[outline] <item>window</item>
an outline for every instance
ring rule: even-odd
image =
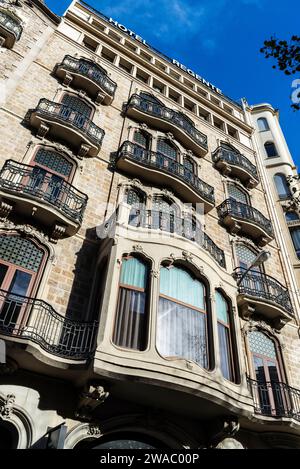
[[[215,116],[213,116],[213,125],[219,129],[224,131],[225,125],[224,127],[224,122]]]
[[[277,173],[279,174],[275,174],[274,179],[275,185],[280,199],[286,199],[291,197],[291,193],[288,185],[287,182],[286,176],[283,174]]]
[[[260,132],[264,131],[268,131],[269,129],[269,127],[268,122],[266,118],[259,118],[257,121],[258,128]]]
[[[150,77],[147,73],[142,70],[138,68],[137,69],[136,74],[136,78],[141,81],[147,84],[149,83]]]
[[[160,292],[158,313],[157,336],[157,348],[159,353],[166,358],[180,358],[193,361],[197,363],[202,367],[207,369],[209,366],[207,333],[207,323],[206,290],[204,284],[199,280],[193,276],[190,272],[179,266],[172,266],[168,267],[162,266],[160,272]]]
[[[159,229],[170,233],[174,233],[176,229],[176,218],[178,214],[178,210],[177,206],[170,201],[162,197],[158,196],[154,196],[152,208],[153,208],[151,213],[152,217],[151,225],[153,229]]]
[[[239,267],[240,267],[247,270],[256,258],[258,254],[258,253],[251,249],[247,246],[243,244],[237,244],[235,249],[237,257]],[[253,270],[258,270],[261,268],[257,267],[253,267]]]
[[[184,166],[184,173],[185,179],[186,179],[191,182],[194,182],[195,178],[195,165],[193,161],[190,158],[186,157],[185,157],[183,162]]]
[[[119,67],[130,74],[132,73],[133,65],[134,64],[132,64],[126,60],[122,58],[120,58],[119,63]]]
[[[149,270],[147,265],[142,259],[135,257],[123,257],[119,285],[119,293],[116,318],[113,335],[113,342],[118,346],[135,350],[144,351],[147,347],[147,336],[148,322],[147,299],[148,275]]]
[[[291,212],[287,212],[286,211],[285,216],[287,223],[295,221],[298,221],[299,220],[299,216],[298,213],[290,211]]]
[[[233,199],[238,202],[240,202],[244,204],[249,204],[249,200],[248,193],[247,195],[244,191],[234,184],[229,184],[228,187],[228,194],[229,198]]]
[[[62,100],[63,107],[60,112],[63,118],[68,118],[73,110],[78,114],[74,116],[76,122],[76,126],[83,127],[85,123],[85,118],[90,119],[92,114],[93,110],[86,102],[79,98],[75,95],[69,94],[64,94]]]
[[[145,196],[141,192],[134,189],[128,189],[126,196],[126,200],[127,204],[132,206],[129,217],[129,225],[138,227],[140,226],[144,226],[146,213],[145,212]]]
[[[218,326],[218,330],[219,344],[220,354],[221,370],[224,377],[225,378],[230,381],[235,381],[235,379],[232,343],[232,336],[230,316],[230,311],[228,302],[220,292],[216,290],[216,307]]]
[[[102,47],[101,54],[102,57],[112,63],[114,63],[114,62],[116,58],[117,57],[115,53],[114,53],[110,50],[104,47]]]
[[[95,52],[98,46],[98,43],[91,38],[87,36],[84,36],[83,41],[83,45],[88,49],[94,52]]]
[[[277,383],[284,382],[284,378],[280,368],[277,351],[273,340],[264,333],[259,331],[251,331],[248,335],[248,340],[252,357],[252,364],[255,378],[258,385],[257,389],[258,397],[261,409],[264,415],[280,415],[284,409],[285,405],[284,401],[285,399],[281,389]]]
[[[31,240],[15,235],[0,234],[0,290],[5,290],[6,296],[1,296],[0,303],[0,324],[10,327],[14,327],[17,323],[19,324],[25,320],[26,309],[22,298],[26,297],[33,296],[41,268],[46,258],[46,251]]]
[[[177,160],[177,152],[178,154],[176,147],[169,141],[163,138],[159,138],[158,140],[157,147],[157,153],[161,154],[162,155],[175,161]]]
[[[277,157],[278,155],[275,145],[273,142],[266,142],[264,146],[266,151],[267,157]]]
[[[155,79],[153,79],[153,86],[152,86],[154,90],[163,94],[165,93],[165,85],[157,80]]]
[[[135,131],[134,136],[134,142],[138,144],[146,150],[148,150],[150,145],[150,136],[144,132],[140,131]]]
[[[300,228],[292,228],[294,229],[290,229],[290,231],[292,239],[296,253],[297,256],[300,260]]]

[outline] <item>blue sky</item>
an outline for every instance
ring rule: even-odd
[[[294,112],[290,107],[290,96],[292,92],[292,79],[277,70],[273,70],[271,60],[266,60],[259,51],[263,41],[273,35],[286,39],[299,32],[299,2],[295,0],[278,1],[274,0],[86,0],[89,4],[105,14],[112,17],[142,36],[149,43],[172,58],[177,59],[220,88],[226,94],[235,100],[245,96],[250,104],[268,102],[280,110],[280,121],[293,157],[300,170],[300,134],[299,130],[300,118],[300,111]],[[62,14],[69,4],[70,0],[46,0],[47,5],[57,14]]]

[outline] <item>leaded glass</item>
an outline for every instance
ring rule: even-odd
[[[251,352],[254,353],[276,360],[276,350],[274,342],[268,337],[263,333],[259,331],[253,331],[248,334],[248,339],[250,347]]]
[[[192,173],[194,172],[194,165],[192,161],[188,158],[185,158],[184,161],[184,168]]]
[[[143,204],[144,200],[144,197],[138,192],[136,190],[130,189],[127,193],[127,204],[128,204],[135,207],[139,207]]]
[[[62,104],[71,109],[89,118],[91,115],[92,110],[91,109],[84,101],[80,99],[75,96],[67,94],[65,94],[62,100]]]
[[[69,177],[73,169],[73,165],[65,158],[54,151],[48,150],[40,148],[35,156],[34,161],[48,168],[53,171],[62,175],[66,177]]]
[[[233,184],[229,184],[231,185],[228,185],[228,196],[239,202],[246,204],[248,204],[248,198],[246,194],[235,185]]]
[[[248,266],[250,266],[254,260],[257,256],[257,254],[246,246],[242,244],[237,244],[235,250],[236,248],[236,253],[238,258],[240,262]]]
[[[177,152],[175,148],[169,142],[164,139],[159,139],[158,141],[157,148],[157,152],[160,153],[169,158],[176,160],[177,156]]]
[[[38,248],[35,244],[27,239],[22,238],[18,236],[12,236],[0,235],[0,259],[1,259],[12,264],[20,266],[24,268],[32,271],[37,272],[39,268],[44,254],[43,250]]]
[[[148,147],[148,139],[144,133],[137,131],[134,134],[134,142],[138,144],[144,148],[147,149]]]

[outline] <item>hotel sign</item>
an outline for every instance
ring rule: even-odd
[[[174,65],[176,66],[191,76],[216,92],[222,95],[222,91],[217,87],[212,84],[190,69],[176,60],[174,59],[172,60],[165,57],[167,59]],[[133,39],[152,49],[143,38],[134,32],[118,22],[111,18],[109,18],[109,22],[119,29],[123,32],[127,34]]]

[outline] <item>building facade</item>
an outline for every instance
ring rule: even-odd
[[[297,257],[276,198],[274,188],[270,191],[270,172],[264,150],[272,135],[263,140],[256,121],[270,113],[269,123],[287,176],[296,174],[273,108],[234,102],[196,73],[152,48],[143,38],[115,20],[104,16],[81,1],[74,0],[62,19],[53,14],[41,0],[1,1],[0,6],[1,139],[0,154],[0,342],[6,358],[0,369],[0,446],[7,448],[41,448],[50,443],[52,432],[59,432],[59,446],[66,448],[240,448],[300,448],[299,297],[297,293]]]

